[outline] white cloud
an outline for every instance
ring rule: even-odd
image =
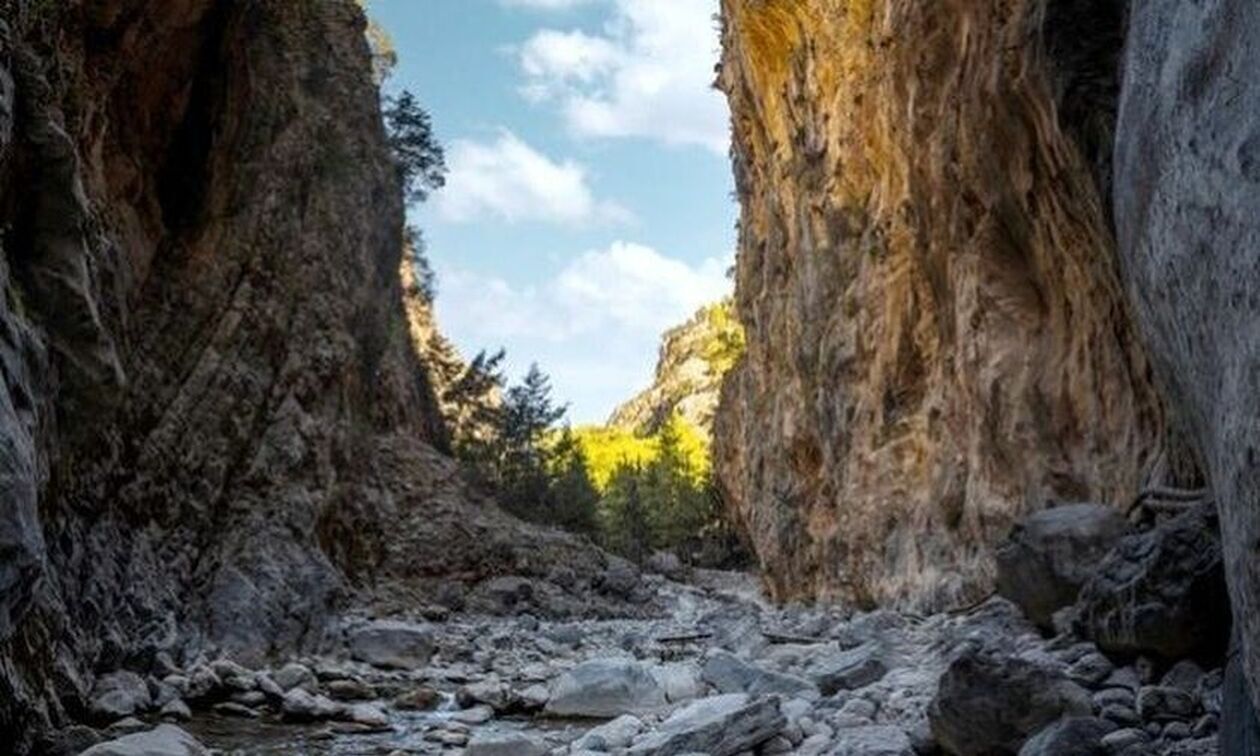
[[[444,326],[484,344],[521,337],[558,342],[593,333],[608,334],[614,332],[646,334],[654,341],[662,331],[685,320],[697,309],[728,294],[732,286],[726,276],[727,262],[712,257],[694,266],[663,255],[648,246],[618,241],[606,249],[586,252],[566,265],[555,278],[540,287],[514,287],[501,279],[458,270],[440,271],[438,304]]]
[[[715,0],[615,0],[613,16],[599,36],[547,29],[536,33],[519,51],[519,63],[527,81],[521,91],[532,100],[550,100],[560,105],[570,129],[582,137],[644,137],[676,145],[699,145],[725,155],[729,142],[728,111],[723,97],[711,88],[719,47],[719,35],[712,16],[717,9]]]
[[[549,280],[537,286],[513,286],[503,279],[458,269],[439,268],[437,308],[442,328],[469,354],[481,348],[507,347],[509,371],[518,375],[535,359],[552,377],[558,400],[572,402],[570,419],[577,423],[602,421],[618,402],[623,401],[648,382],[656,357],[661,332],[686,320],[700,307],[730,293],[731,284],[724,274],[730,260],[709,259],[695,265],[665,256],[647,246],[617,241],[605,249],[590,251],[574,259]]]
[[[491,217],[509,222],[536,221],[575,225],[597,222],[625,222],[633,218],[628,210],[614,202],[597,200],[590,189],[586,168],[572,160],[554,161],[505,130],[491,144],[458,139],[450,145],[447,155],[448,171],[445,187],[435,195],[436,210],[442,219],[456,223],[476,221]]]

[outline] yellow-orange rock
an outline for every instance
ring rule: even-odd
[[[716,463],[727,497],[749,530],[770,589],[777,598],[817,597],[939,607],[977,596],[992,583],[991,547],[1019,516],[1055,500],[1123,501],[1164,468],[1165,417],[1120,289],[1105,197],[1115,100],[1115,59],[1123,32],[1119,4],[987,0],[723,0],[724,50],[719,83],[732,105],[736,181],[743,207],[736,301],[748,335],[747,355],[726,383],[716,426]]]

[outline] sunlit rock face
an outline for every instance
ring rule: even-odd
[[[732,104],[736,182],[743,209],[737,272],[737,306],[748,335],[746,357],[727,380],[716,423],[716,464],[728,499],[748,528],[773,595],[781,599],[817,597],[935,607],[977,596],[992,584],[992,546],[1021,515],[1056,500],[1122,503],[1146,480],[1166,475],[1165,414],[1121,291],[1106,196],[1123,16],[1120,3],[971,0],[723,0],[724,47],[719,83]]]

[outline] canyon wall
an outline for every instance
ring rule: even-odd
[[[1123,45],[1124,3],[1062,0],[722,0],[724,52],[718,81],[732,105],[736,185],[743,207],[737,268],[737,307],[747,331],[747,353],[726,381],[716,423],[716,463],[726,497],[748,529],[772,593],[780,599],[819,598],[934,608],[977,598],[992,585],[991,547],[1019,516],[1056,500],[1126,504],[1146,482],[1169,482],[1193,469],[1167,439],[1168,420],[1119,283],[1108,203],[1119,53]]]
[[[1256,705],[1260,688],[1260,506],[1260,288],[1260,90],[1254,78],[1260,67],[1260,6],[1249,0],[1212,0],[1200,3],[1153,0],[1133,4],[1116,147],[1115,207],[1122,266],[1143,333],[1171,401],[1200,451],[1220,516],[1224,555],[1243,667]],[[1221,753],[1253,753],[1254,739],[1249,747],[1225,737]]]
[[[93,673],[126,667],[145,673],[204,651],[226,651],[243,660],[322,642],[331,610],[347,602],[350,588],[392,576],[421,591],[426,580],[545,570],[549,553],[584,573],[598,570],[594,549],[510,521],[462,481],[455,463],[441,453],[446,435],[428,379],[411,349],[398,272],[404,242],[400,183],[385,140],[361,12],[352,0],[225,2],[210,0],[0,0],[0,549],[0,729],[11,749],[24,753],[46,727],[80,717]]]

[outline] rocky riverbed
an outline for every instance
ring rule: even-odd
[[[341,644],[324,653],[252,670],[225,659],[199,661],[160,677],[120,672],[98,678],[92,710],[97,720],[116,719],[99,732],[80,727],[62,734],[65,753],[111,737],[84,752],[93,756],[151,753],[340,754],[467,754],[479,756],[603,753],[658,754],[818,754],[892,756],[941,753],[1041,756],[1096,754],[1215,754],[1223,672],[1185,660],[1174,663],[1110,657],[1071,630],[1038,630],[1015,604],[997,596],[963,611],[926,617],[888,611],[849,613],[836,608],[774,607],[762,600],[752,575],[698,571],[678,580],[655,574],[634,575],[635,590],[657,608],[644,617],[546,621],[531,613],[496,615],[429,608],[418,614],[375,615],[365,610],[341,619]]]

